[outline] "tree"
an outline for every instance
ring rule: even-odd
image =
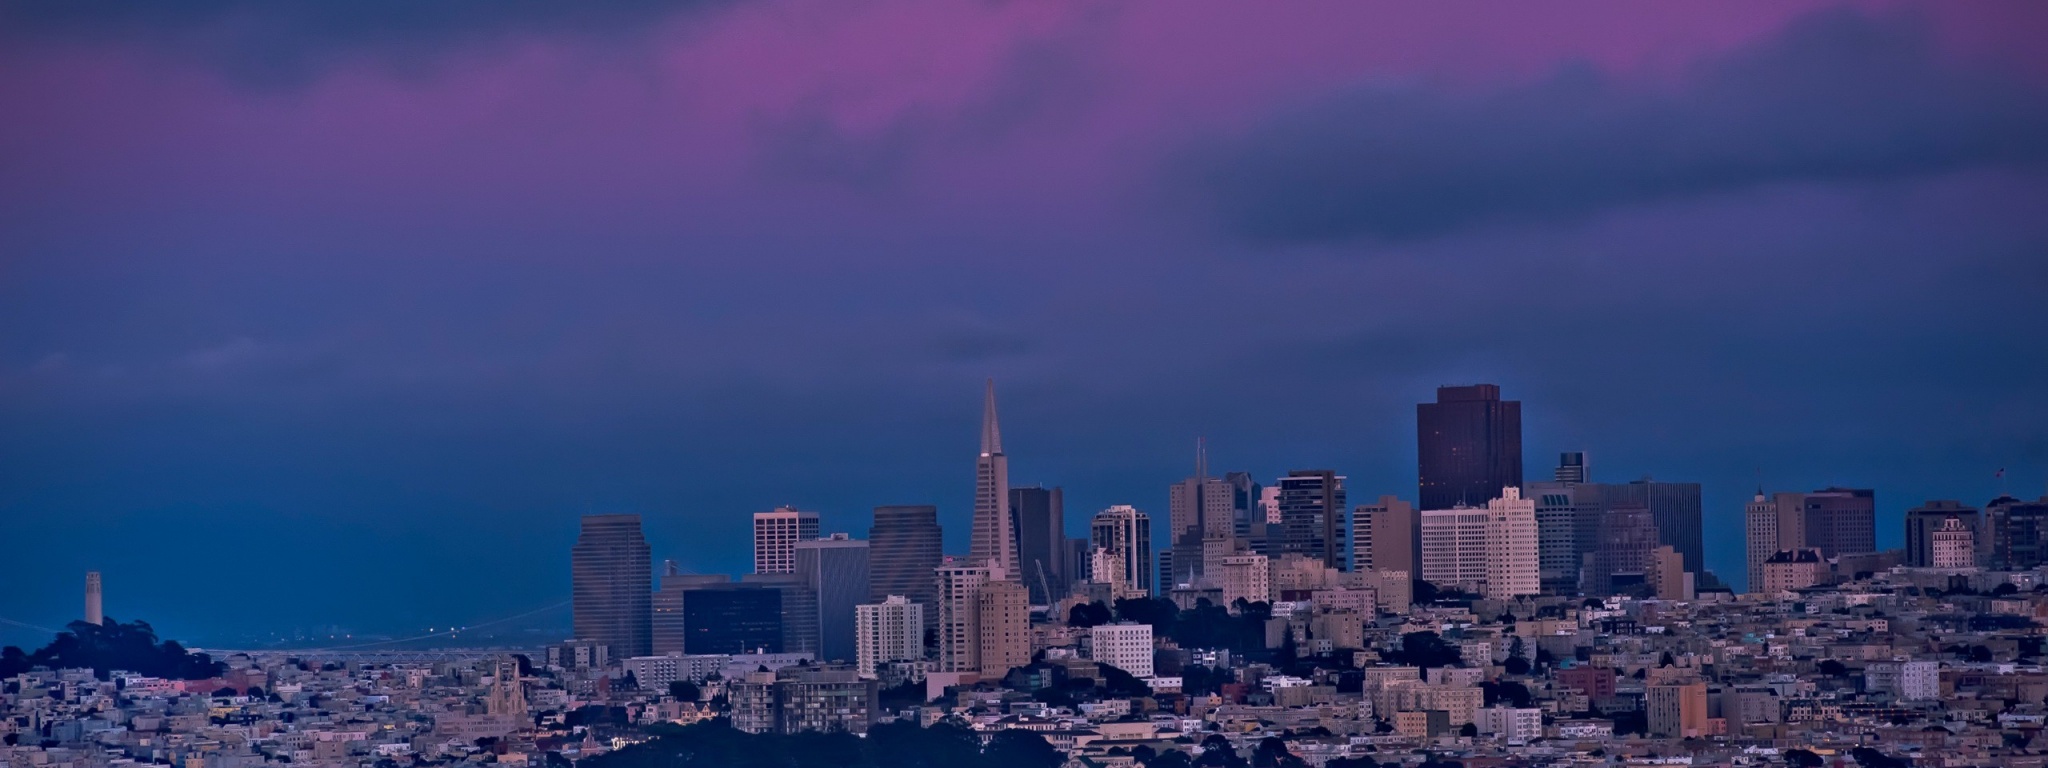
[[[1520,656],[1512,656],[1504,663],[1503,668],[1506,673],[1512,675],[1526,675],[1530,672],[1531,666],[1527,660]]]
[[[1436,632],[1423,631],[1404,634],[1400,642],[1400,648],[1386,655],[1393,663],[1414,666],[1425,669],[1437,667],[1460,666],[1463,662],[1461,649],[1443,640]]]
[[[1041,735],[1035,732],[1021,729],[1005,729],[996,733],[982,751],[982,761],[973,764],[993,768],[1056,768],[1065,762],[1065,757]]]
[[[1471,723],[1466,723],[1459,728],[1459,736],[1469,738],[1475,738],[1479,736],[1478,730],[1475,724]]]
[[[1369,756],[1359,756],[1357,757],[1335,758],[1325,763],[1325,768],[1379,768],[1379,763]]]
[[[1145,764],[1149,768],[1192,768],[1193,762],[1186,752],[1175,749],[1169,749],[1160,753],[1151,761]]]
[[[1910,768],[1910,763],[1904,760],[1886,755],[1874,748],[1865,746],[1860,746],[1851,750],[1851,757],[1863,768]]]
[[[693,682],[686,680],[675,680],[670,683],[668,687],[669,696],[677,701],[690,702],[697,702],[701,697],[701,690]]]
[[[1112,620],[1110,609],[1099,602],[1084,603],[1075,605],[1069,611],[1068,622],[1069,626],[1080,628],[1087,628],[1108,623]]]
[[[123,623],[107,616],[97,625],[81,621],[73,622],[48,645],[31,654],[12,647],[0,650],[0,678],[11,677],[36,666],[54,668],[91,668],[98,679],[107,680],[112,670],[119,669],[156,677],[183,680],[203,680],[217,677],[225,672],[225,664],[213,660],[207,655],[189,653],[175,641],[159,641],[152,627],[144,621]]]
[[[1841,662],[1834,659],[1823,659],[1817,666],[1817,670],[1820,674],[1832,677],[1842,677],[1848,675],[1848,668]]]
[[[1786,751],[1783,756],[1787,764],[1793,768],[1822,768],[1826,762],[1816,753],[1802,748],[1794,748]]]

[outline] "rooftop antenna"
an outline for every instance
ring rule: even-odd
[[[1196,470],[1195,475],[1197,480],[1207,480],[1206,465],[1206,455],[1205,438],[1198,436],[1197,442]]]

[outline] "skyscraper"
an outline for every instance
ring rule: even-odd
[[[660,605],[658,653],[729,654],[756,652],[818,653],[820,647],[818,595],[796,574],[746,574],[738,582],[723,574],[665,574],[655,602]]]
[[[870,600],[870,551],[868,542],[851,539],[842,533],[826,538],[798,542],[794,549],[795,572],[817,597],[819,640],[818,651],[820,660],[852,661],[855,653],[855,607]]]
[[[1477,506],[1499,497],[1504,488],[1522,486],[1520,401],[1501,401],[1498,385],[1480,385],[1438,387],[1437,402],[1418,404],[1419,507],[1426,510],[1445,509],[1461,504]]]
[[[990,567],[1004,578],[1015,580],[1019,578],[1016,526],[1009,504],[1007,456],[1002,452],[993,379],[987,382],[981,438],[981,447],[976,466],[976,496],[970,543],[970,560],[972,564]]]
[[[2010,496],[2000,496],[1986,505],[1985,540],[1982,546],[1987,556],[1986,567],[2014,570],[2030,569],[2048,563],[2048,495],[2030,503]]]
[[[1095,515],[1091,523],[1092,542],[1095,551],[1107,554],[1107,559],[1097,558],[1115,572],[1113,576],[1099,568],[1091,569],[1091,581],[1110,583],[1113,578],[1135,592],[1148,595],[1152,593],[1153,579],[1150,521],[1146,514],[1129,505],[1115,505]]]
[[[1487,578],[1488,526],[1488,511],[1480,508],[1461,507],[1444,510],[1424,510],[1420,512],[1418,528],[1421,546],[1420,579],[1440,589],[1454,589],[1477,594],[1483,589]]]
[[[1803,546],[1820,549],[1824,558],[1833,558],[1843,554],[1857,554],[1876,552],[1874,492],[1868,489],[1851,489],[1831,487],[1803,495]]]
[[[1340,570],[1348,566],[1343,552],[1344,542],[1340,532],[1346,530],[1343,521],[1346,499],[1342,477],[1329,470],[1295,470],[1279,481],[1278,504],[1282,529],[1281,554],[1294,553],[1321,560],[1326,567]]]
[[[1905,517],[1905,543],[1904,564],[1910,567],[1934,567],[1933,532],[1944,529],[1948,520],[1954,519],[1974,536],[1981,527],[1979,510],[1952,500],[1932,500],[1907,511]]]
[[[928,626],[936,621],[938,610],[938,590],[933,579],[933,570],[943,564],[942,531],[938,522],[936,507],[927,505],[876,506],[868,539],[870,560],[868,602],[881,602],[891,595],[902,595],[924,606],[923,617]]]
[[[1680,483],[1662,482],[1646,478],[1628,483],[1600,483],[1602,506],[1607,509],[1638,508],[1647,510],[1655,526],[1659,542],[1670,545],[1684,558],[1685,570],[1698,578],[1704,574],[1704,556],[1701,501],[1701,486],[1696,483]]]
[[[788,507],[780,507],[773,511],[753,514],[754,572],[764,574],[793,572],[794,566],[793,548],[797,542],[818,539],[820,529],[818,513],[798,510]]]
[[[1013,488],[1009,491],[1012,514],[1017,523],[1017,538],[1023,580],[1028,587],[1031,603],[1048,606],[1066,593],[1066,541],[1063,516],[1063,496],[1061,488],[1034,487]]]
[[[1353,572],[1362,572],[1374,570],[1403,570],[1412,578],[1417,577],[1420,543],[1417,527],[1419,520],[1412,505],[1391,495],[1380,496],[1377,503],[1357,506],[1353,514]]]
[[[101,573],[97,571],[87,572],[85,591],[85,608],[84,621],[89,624],[98,625],[103,624],[102,584]]]
[[[1554,473],[1554,481],[1560,483],[1584,483],[1590,481],[1585,452],[1561,452],[1559,464]]]
[[[585,515],[581,522],[581,533],[572,550],[572,627],[577,638],[607,644],[613,657],[622,658],[648,655],[651,651],[651,620],[652,576],[649,547],[642,536],[640,516],[632,514]]]
[[[1784,549],[1781,545],[1781,514],[1777,504],[1760,489],[1745,507],[1745,550],[1747,571],[1745,584],[1746,592],[1760,592],[1763,582],[1763,568],[1773,555]]]
[[[956,563],[940,565],[934,572],[938,595],[937,635],[938,645],[938,672],[980,672],[979,653],[981,636],[979,622],[979,594],[991,576],[988,567]]]
[[[1225,479],[1208,477],[1205,450],[1198,441],[1196,474],[1169,487],[1169,540],[1172,554],[1170,574],[1164,574],[1166,581],[1176,584],[1192,583],[1204,573],[1203,547],[1205,539],[1235,536],[1235,511],[1236,489]]]
[[[1489,501],[1487,508],[1486,537],[1486,566],[1487,580],[1484,597],[1494,600],[1505,600],[1517,597],[1536,595],[1540,593],[1538,535],[1534,501],[1521,497],[1520,488],[1510,487],[1503,490],[1501,497]]]
[[[991,574],[992,578],[981,587],[976,598],[976,628],[979,638],[977,657],[981,679],[999,680],[1014,668],[1031,663],[1030,612],[1028,592],[1023,585]]]
[[[1587,558],[1582,589],[1592,595],[1606,595],[1630,590],[1647,581],[1654,562],[1654,554],[1660,545],[1657,527],[1652,513],[1644,507],[1618,506],[1601,511],[1600,544]]]
[[[1253,538],[1254,526],[1262,526],[1265,522],[1260,503],[1264,488],[1245,472],[1228,472],[1223,479],[1231,487],[1233,512],[1233,535],[1241,539]]]
[[[1570,594],[1579,591],[1583,556],[1597,548],[1601,507],[1599,487],[1595,484],[1559,482],[1533,482],[1523,488],[1524,497],[1534,501],[1538,527],[1539,570],[1544,590],[1552,594]]]

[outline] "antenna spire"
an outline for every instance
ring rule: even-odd
[[[996,405],[995,389],[993,379],[989,378],[986,385],[984,417],[981,438],[981,454],[986,455],[1002,454],[1002,452]]]

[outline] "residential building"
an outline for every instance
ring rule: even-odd
[[[991,580],[982,586],[976,598],[978,645],[976,656],[980,676],[985,679],[1000,679],[1011,669],[1030,664],[1032,652],[1030,637],[1030,607],[1028,591],[1022,584],[992,576]]]
[[[1944,520],[1938,528],[1927,532],[1929,555],[1928,567],[1946,569],[1967,569],[1976,567],[1976,544],[1975,530],[1961,518],[1951,517]]]
[[[1419,534],[1421,551],[1420,578],[1440,589],[1453,588],[1476,594],[1482,590],[1487,576],[1488,526],[1488,509],[1465,507],[1442,510],[1425,510],[1419,513]]]
[[[1237,600],[1242,599],[1249,603],[1267,602],[1271,600],[1271,584],[1269,562],[1267,556],[1247,553],[1228,556],[1221,559],[1217,573],[1216,581],[1222,592],[1222,602],[1227,607],[1234,607]]]
[[[1706,685],[1701,681],[1675,684],[1652,684],[1646,688],[1645,706],[1649,733],[1654,737],[1680,739],[1707,736],[1708,705]]]
[[[856,670],[864,677],[874,677],[878,666],[888,662],[921,660],[925,658],[923,606],[900,595],[890,595],[881,602],[857,606],[855,615],[856,655]]]
[[[1124,622],[1093,626],[1090,630],[1090,646],[1091,658],[1098,662],[1110,665],[1141,679],[1153,677],[1155,652],[1152,627],[1148,624]]]
[[[1795,550],[1786,550],[1775,554],[1764,563],[1759,584],[1754,591],[1771,594],[1807,588],[1825,582],[1829,569],[1827,561],[1822,557],[1820,550],[1813,548],[1804,548]]]

